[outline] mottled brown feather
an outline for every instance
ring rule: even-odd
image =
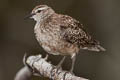
[[[40,44],[44,49],[46,51],[51,54],[58,55],[71,55],[71,56],[75,54],[76,53],[78,53],[80,49],[85,49],[93,51],[104,51],[104,47],[103,49],[99,44],[99,42],[93,39],[84,28],[84,27],[80,22],[73,18],[67,15],[64,15],[55,13],[53,9],[49,8],[50,9],[44,10],[41,12],[43,14],[39,14],[39,15],[43,17],[39,19],[41,20],[38,20],[34,29],[36,36],[37,39]],[[35,7],[38,8],[42,6],[40,6]],[[36,18],[38,19],[38,17],[38,13]]]
[[[79,45],[77,46],[81,48],[88,47],[94,47],[95,45],[99,45],[99,42],[93,39],[84,28],[82,24],[78,21],[69,16],[65,15],[61,15],[61,20],[62,18],[61,22],[61,26],[60,24],[62,35],[63,35],[63,39],[73,44]]]
[[[62,39],[63,40],[68,43],[76,45],[81,49],[88,49],[98,47],[96,46],[100,44],[99,43],[98,41],[93,39],[85,29],[83,25],[83,24],[80,23],[80,22],[73,18],[67,15],[58,14],[54,14],[48,18],[45,23],[48,25],[49,23],[49,27],[47,27],[51,29],[51,30],[55,28],[55,26],[57,26],[56,28],[58,28],[59,26],[60,32],[60,36]]]

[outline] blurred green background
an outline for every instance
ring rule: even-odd
[[[77,57],[77,59],[74,71],[75,74],[83,77],[88,78],[91,80],[120,80],[120,1],[118,0],[0,0],[0,80],[13,80],[14,77],[16,73],[19,69],[23,67],[22,59],[25,52],[32,54],[42,53],[45,54],[44,50],[40,47],[35,38],[33,30],[35,23],[33,20],[26,20],[25,22],[24,17],[28,14],[29,14],[34,7],[39,4],[46,4],[52,7],[56,12],[64,14],[67,14],[73,17],[82,22],[91,35],[93,35],[96,39],[100,41],[102,46],[103,46],[108,50],[105,52],[99,52],[101,53],[85,51],[80,51],[80,53]],[[69,70],[71,63],[70,58],[68,57],[63,65],[63,69]],[[50,56],[50,58],[53,64],[57,64],[61,58],[62,57],[56,56]]]

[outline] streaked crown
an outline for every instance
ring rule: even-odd
[[[47,10],[49,8],[51,8],[46,5],[39,5],[35,7],[32,11],[32,13],[37,13],[38,12],[39,14],[40,11]]]

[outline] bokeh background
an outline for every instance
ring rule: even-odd
[[[40,47],[35,38],[33,30],[34,28],[35,22],[32,20],[24,20],[24,17],[31,12],[31,11],[36,5],[41,4],[46,4],[52,7],[56,12],[64,14],[67,14],[73,17],[82,22],[90,34],[95,38],[100,41],[102,46],[103,46],[108,50],[105,52],[98,52],[100,53],[94,52],[84,51],[80,51],[80,53],[77,57],[77,59],[74,71],[75,74],[83,77],[88,78],[91,80],[120,80],[120,1],[118,0],[0,0],[0,80],[13,80],[14,77],[18,70],[24,66],[22,62],[22,59],[25,52],[32,54],[36,54],[41,53],[45,54],[44,50]],[[68,57],[63,65],[63,69],[69,70],[71,63],[70,58]],[[61,56],[50,56],[50,58],[53,64],[57,64],[61,58]]]

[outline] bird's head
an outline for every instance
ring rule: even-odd
[[[44,19],[48,17],[54,13],[54,10],[50,7],[49,7],[46,5],[39,5],[37,6],[33,9],[31,13],[28,17],[32,18],[36,21],[41,21],[39,20]]]

